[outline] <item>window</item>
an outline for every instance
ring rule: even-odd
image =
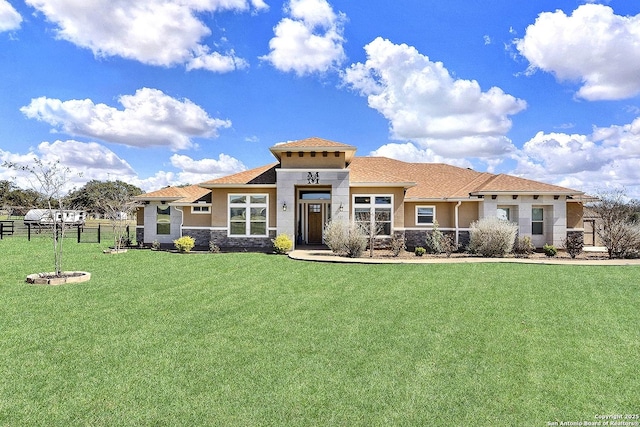
[[[234,236],[267,236],[267,195],[229,195],[229,235]]]
[[[532,208],[532,235],[543,235],[544,213],[543,208]]]
[[[157,212],[156,223],[157,227],[156,234],[159,235],[170,235],[171,233],[170,207],[157,206]]]
[[[391,235],[392,217],[392,196],[380,195],[382,196],[354,196],[354,220],[364,226],[368,229],[374,221],[378,235]]]
[[[417,225],[422,225],[433,224],[435,219],[435,206],[416,206],[416,221]]]
[[[502,207],[498,207],[497,210],[497,218],[503,220],[510,221],[510,208]]]
[[[195,214],[205,214],[210,212],[210,207],[208,206],[192,206],[191,209],[192,213]]]

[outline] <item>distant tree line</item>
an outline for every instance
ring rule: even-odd
[[[104,204],[104,200],[114,194],[123,194],[129,197],[136,196],[143,193],[138,187],[119,180],[113,181],[107,181],[91,180],[82,187],[71,192],[64,197],[64,205],[69,208],[86,210],[89,214],[93,214],[102,217],[107,213]],[[0,180],[0,207],[14,215],[22,216],[29,210],[35,208],[46,208],[48,203],[45,196],[32,189],[23,189],[18,187],[13,183],[7,180]]]

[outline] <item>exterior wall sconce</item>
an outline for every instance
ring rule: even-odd
[[[512,197],[514,200],[518,198],[518,195],[513,195]]]
[[[287,211],[287,206],[286,202],[283,202],[282,209],[282,211]]]
[[[339,212],[343,212],[344,211],[344,207],[342,202],[341,201],[339,208]]]

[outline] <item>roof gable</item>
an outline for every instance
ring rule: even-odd
[[[142,200],[165,200],[178,203],[193,203],[209,194],[211,191],[198,185],[191,185],[184,187],[166,187],[159,190],[147,193],[134,197],[135,199]]]
[[[267,165],[230,175],[204,182],[200,184],[202,186],[206,188],[210,188],[218,186],[243,185],[275,185],[276,181],[276,172],[275,172],[279,165],[278,163],[273,163]]]

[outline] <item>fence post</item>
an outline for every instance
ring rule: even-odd
[[[101,224],[98,224],[98,243],[101,243]]]
[[[81,241],[81,239],[80,226],[77,226],[77,243],[80,243]]]
[[[4,231],[3,228],[4,225],[1,221],[0,223],[0,240],[4,239],[3,238]]]
[[[28,236],[28,241],[32,240],[31,239],[31,224],[29,224],[31,223],[27,224]]]

